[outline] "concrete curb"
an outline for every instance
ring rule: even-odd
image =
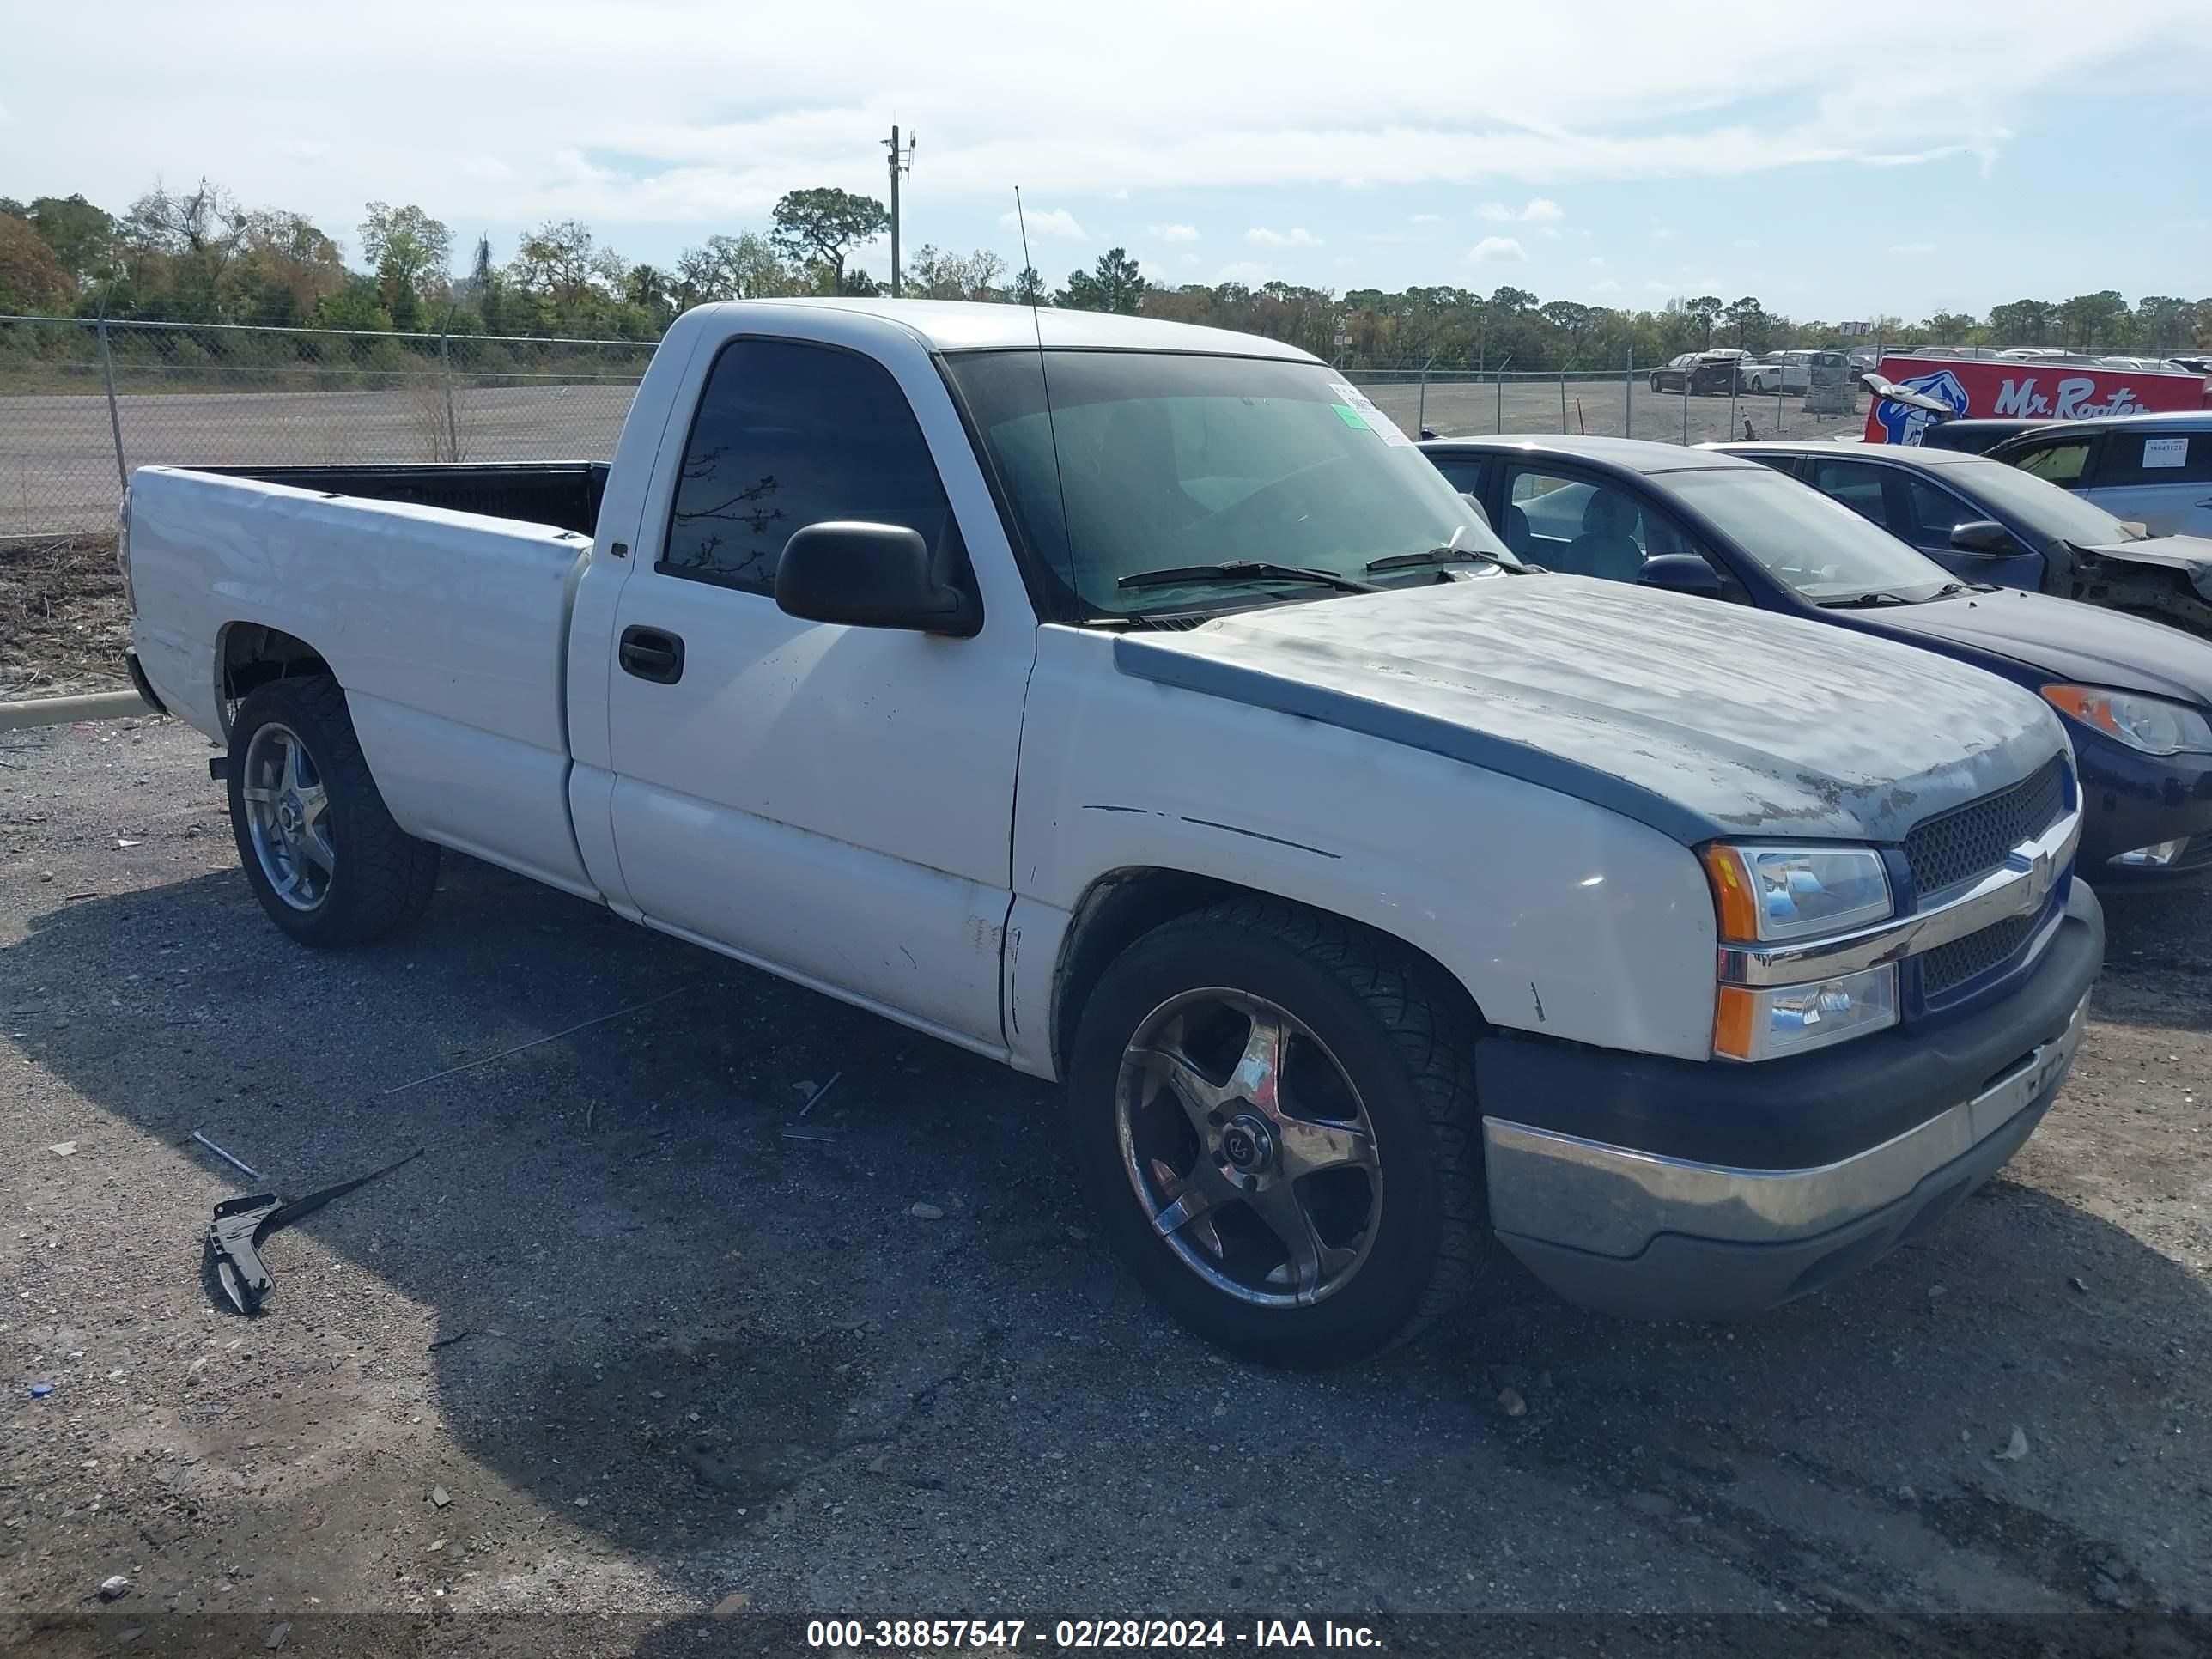
[[[83,721],[105,720],[155,713],[135,690],[0,702],[0,732]]]

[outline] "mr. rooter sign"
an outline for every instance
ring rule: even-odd
[[[2188,373],[2081,367],[2020,361],[1905,357],[1883,356],[1877,371],[1891,383],[1949,404],[1956,416],[2056,420],[2202,409],[2212,404],[2206,378]],[[1864,436],[1868,441],[1915,444],[1935,417],[1932,414],[1877,398],[1869,411]]]

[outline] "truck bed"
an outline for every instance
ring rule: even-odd
[[[550,526],[589,537],[593,532],[609,469],[601,462],[561,461],[522,463],[200,466],[191,471],[253,480],[340,496],[412,503]]]

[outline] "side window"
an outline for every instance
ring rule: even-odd
[[[2200,431],[2194,434],[2107,434],[2097,472],[2097,487],[2139,487],[2165,484],[2197,486],[2212,483],[2212,433]]]
[[[1809,481],[1815,489],[1850,507],[1875,523],[1887,526],[1881,470],[1867,463],[1820,459],[1814,463]]]
[[[1899,476],[1906,522],[1890,526],[1905,539],[1922,548],[1947,547],[1954,526],[1989,516],[1924,479],[1906,471]]]
[[[685,447],[665,545],[655,568],[664,574],[761,592],[772,592],[782,548],[797,530],[825,520],[854,520],[902,526],[915,530],[941,558],[957,553],[957,532],[946,495],[907,398],[887,370],[869,359],[833,348],[775,340],[737,340],[724,347],[708,377]]]
[[[1618,580],[1633,580],[1644,560],[1641,510],[1636,500],[1618,489],[1527,468],[1515,468],[1510,479],[1504,537],[1510,547],[1534,562],[1558,570]]]
[[[2078,486],[2086,467],[2092,447],[2088,439],[2053,442],[2019,457],[2014,464],[2022,471],[2070,489]]]
[[[1462,494],[1480,495],[1486,464],[1482,459],[1441,455],[1432,457],[1432,463],[1453,486]]]

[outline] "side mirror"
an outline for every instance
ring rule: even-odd
[[[1950,546],[1959,550],[1984,555],[1999,555],[2014,551],[2014,538],[2005,526],[1993,520],[1964,521],[1954,526],[1948,538]]]
[[[1486,528],[1492,525],[1486,508],[1479,498],[1469,492],[1461,492],[1462,500]]]
[[[939,579],[922,536],[908,527],[860,522],[830,521],[811,525],[795,532],[785,545],[775,576],[775,599],[781,611],[805,620],[968,637],[980,631],[981,605],[970,594]]]
[[[2120,520],[2122,528],[2136,539],[2148,539],[2150,534],[2146,522],[2135,520]]]
[[[1727,591],[1723,579],[1703,557],[1692,553],[1659,554],[1646,559],[1637,574],[1636,584],[1696,597],[1718,599]]]

